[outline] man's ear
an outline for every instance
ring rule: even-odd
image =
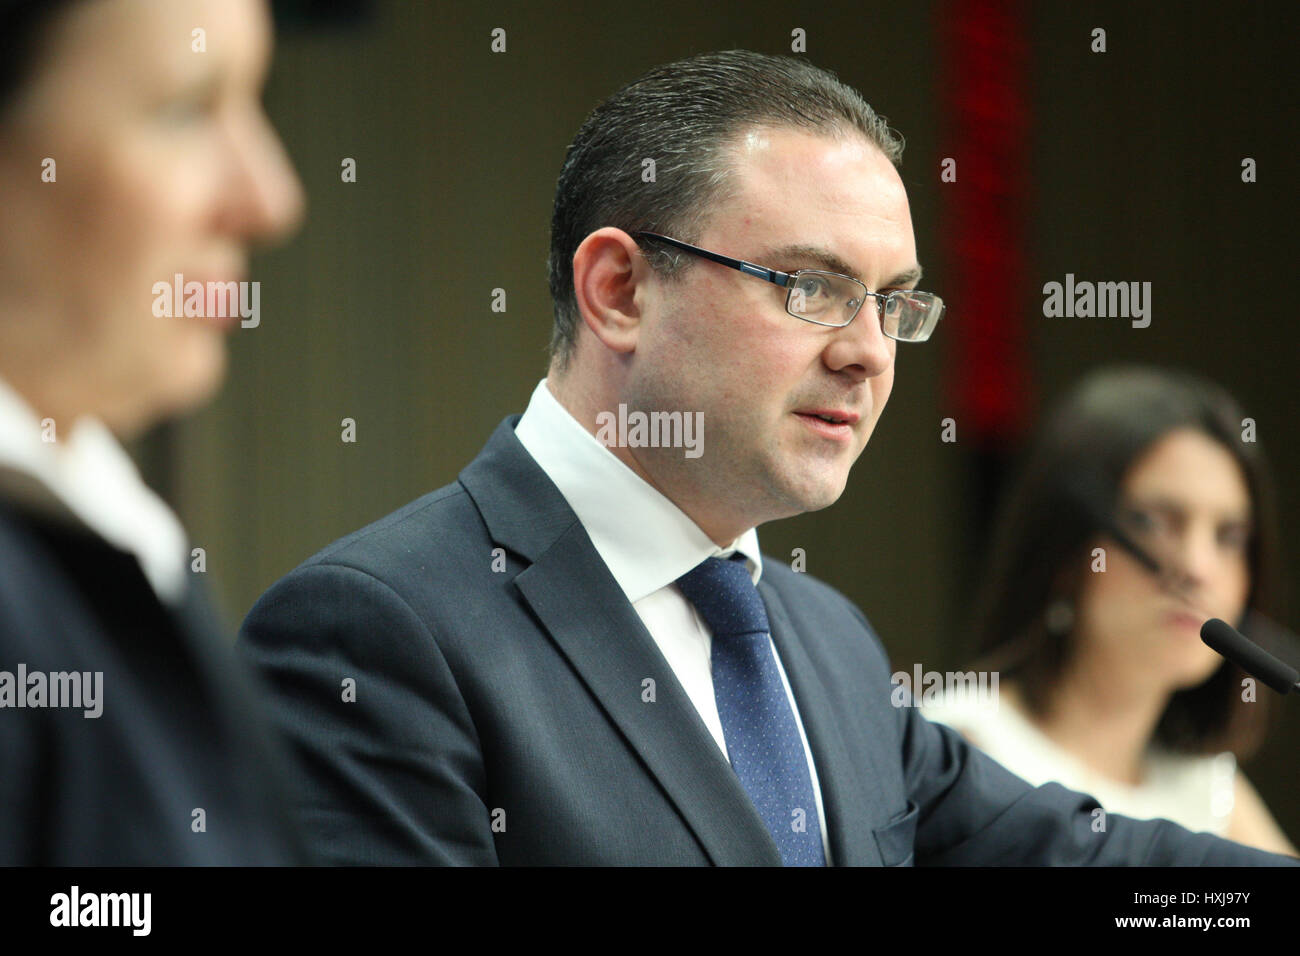
[[[636,295],[638,285],[648,279],[650,270],[635,241],[628,233],[613,227],[605,227],[589,234],[575,252],[573,262],[574,288],[579,311],[586,326],[605,347],[616,353],[629,353],[635,350],[642,317],[641,306]]]

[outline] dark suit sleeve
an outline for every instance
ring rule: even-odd
[[[985,865],[1018,866],[1076,865],[1215,866],[1300,865],[1299,860],[1258,850],[1205,833],[1194,833],[1167,820],[1137,820],[1101,810],[1095,799],[1051,782],[1036,789],[967,742],[955,729],[927,720],[916,707],[893,708],[902,740],[905,782],[910,801],[917,805],[915,848],[917,864],[938,866]]]
[[[485,777],[478,737],[463,698],[433,636],[402,598],[382,581],[363,571],[338,564],[318,563],[299,568],[272,587],[252,609],[241,631],[239,647],[272,689],[271,713],[295,750],[303,777],[298,815],[317,862],[336,864],[496,864],[490,812],[484,803]],[[347,680],[355,680],[355,700],[347,700]]]
[[[50,814],[44,806],[53,787],[47,783],[51,771],[40,760],[40,750],[54,735],[46,718],[49,711],[37,709],[18,712],[0,710],[0,821],[0,866],[37,865],[47,862],[42,856],[41,842],[52,842]],[[0,669],[14,670],[16,662],[33,660],[33,656],[25,652],[27,642],[10,639],[18,632],[9,630],[14,618],[7,614],[0,614]]]

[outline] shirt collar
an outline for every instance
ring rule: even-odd
[[[737,551],[743,555],[755,586],[763,570],[756,529],[750,528],[724,549],[717,546],[680,508],[641,478],[582,426],[556,399],[543,379],[536,387],[514,434],[559,490],[581,522],[595,548],[632,604],[677,580],[709,557],[728,557]]]
[[[54,423],[56,441],[46,440],[41,420],[20,394],[0,378],[0,498],[8,498],[52,518],[82,525],[122,551],[134,554],[159,598],[178,604],[185,590],[187,538],[177,516],[142,480],[132,460],[106,426],[92,417],[83,417],[70,424]]]

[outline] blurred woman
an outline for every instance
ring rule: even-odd
[[[279,816],[278,754],[265,736],[252,695],[190,569],[189,543],[175,515],[142,481],[119,441],[207,402],[223,379],[227,336],[241,319],[179,313],[158,295],[159,282],[243,283],[252,244],[284,236],[301,219],[302,190],[259,103],[271,47],[271,26],[264,0],[0,0],[0,768],[0,864],[279,863],[297,859],[295,842]]]
[[[1118,368],[1095,371],[1070,392],[1045,423],[998,518],[973,634],[981,659],[974,668],[1000,674],[998,701],[951,697],[925,708],[926,717],[950,724],[1011,770],[1036,785],[1054,780],[1093,796],[1108,810],[1139,818],[1164,818],[1271,851],[1296,853],[1236,764],[1256,749],[1265,726],[1267,699],[1243,692],[1245,673],[1202,644],[1198,629],[1213,616],[1246,630],[1248,612],[1275,613],[1277,524],[1270,476],[1245,414],[1221,388],[1194,376],[1142,368]]]

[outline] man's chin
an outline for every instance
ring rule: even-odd
[[[805,485],[793,490],[789,496],[793,509],[791,515],[825,510],[839,500],[846,488],[846,480],[824,482],[818,485]]]
[[[811,501],[805,511],[812,512],[823,510],[830,507],[836,503],[842,495],[843,491],[843,485],[840,490],[833,493],[829,493]]]

